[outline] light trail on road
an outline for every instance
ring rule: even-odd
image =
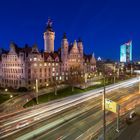
[[[86,93],[76,95],[69,97],[63,98],[65,99],[58,100],[52,104],[47,104],[41,105],[33,110],[25,109],[25,112],[23,112],[12,117],[5,119],[7,120],[2,119],[0,122],[1,126],[0,125],[0,129],[6,130],[4,128],[11,126],[12,129],[13,127],[13,132],[12,134],[17,132],[17,130],[15,130],[17,123],[30,119],[32,119],[31,124],[34,123],[38,122],[38,120],[45,118],[58,113],[69,108],[71,108],[85,102],[101,95],[103,91],[103,88],[99,88],[99,89],[94,90],[86,92]],[[129,85],[135,84],[135,83],[139,82],[139,80],[138,78],[134,78],[130,80],[129,80],[119,83],[112,85],[107,86],[106,88],[106,92],[108,93],[112,91],[123,87],[124,88]],[[4,137],[8,136],[8,133],[3,134],[5,135],[0,135],[0,136],[4,138]]]

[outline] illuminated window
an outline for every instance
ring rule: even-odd
[[[32,58],[30,58],[30,61],[32,61]]]
[[[44,66],[47,66],[46,62],[45,64],[44,62]]]
[[[36,62],[35,64],[34,62],[34,66],[37,66]]]
[[[62,80],[62,77],[60,75],[59,79]]]
[[[38,59],[35,57],[34,60],[35,61]]]
[[[52,71],[55,71],[55,68],[53,67]]]

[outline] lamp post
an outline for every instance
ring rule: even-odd
[[[87,86],[87,73],[86,72],[84,77],[85,79],[85,89]]]
[[[133,71],[133,67],[131,62],[131,71],[130,69],[131,73],[131,77],[132,77]]]
[[[139,70],[135,70],[134,72],[136,73],[136,77],[138,78],[139,82],[138,83],[139,93],[140,95],[140,74],[139,76],[140,72]]]
[[[114,85],[116,81],[116,74],[115,76],[116,68],[115,63],[114,66]]]
[[[38,80],[36,78],[36,84],[35,88],[36,96],[36,101],[38,105]]]
[[[104,75],[103,80],[104,89],[103,92],[103,101],[102,99],[103,105],[103,134],[104,140],[106,139],[106,116],[105,112],[106,114],[105,109],[105,77]]]

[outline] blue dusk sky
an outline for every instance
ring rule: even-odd
[[[140,60],[140,0],[0,0],[0,47],[7,49],[9,49],[10,42],[14,42],[22,47],[27,43],[31,46],[36,43],[40,49],[43,49],[43,33],[49,16],[53,22],[53,28],[56,34],[55,41],[55,50],[57,50],[60,46],[63,33],[66,32],[69,43],[74,41],[75,39],[82,38],[84,46],[84,50],[87,54],[95,52],[95,57],[101,56],[100,57],[105,59],[110,58],[110,59],[119,60],[120,45],[130,40],[133,40],[133,60]]]

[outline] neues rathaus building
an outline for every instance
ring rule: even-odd
[[[61,47],[57,50],[59,51],[54,51],[54,47],[55,33],[52,27],[52,23],[49,19],[44,34],[44,51],[39,51],[37,45],[32,45],[34,46],[30,47],[27,45],[21,48],[14,43],[10,43],[10,50],[6,51],[3,49],[0,50],[0,87],[7,88],[12,88],[17,89],[20,87],[25,87],[31,89],[35,86],[35,82],[37,78],[38,82],[38,86],[40,87],[44,87],[47,85],[52,83],[54,79],[57,81],[64,81],[69,80],[69,73],[72,69],[76,70],[76,68],[81,71],[81,74],[90,73],[94,72],[96,68],[96,61],[94,57],[94,55],[86,55],[83,51],[83,44],[81,39],[80,38],[77,42],[76,39],[73,43],[69,44],[69,43],[65,33],[63,36],[61,42]]]

